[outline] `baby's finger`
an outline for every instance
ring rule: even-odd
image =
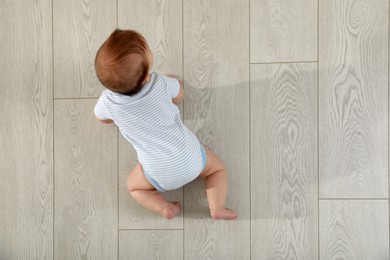
[[[177,76],[172,74],[165,74],[168,76],[173,78],[177,78]]]

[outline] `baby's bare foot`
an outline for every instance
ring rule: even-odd
[[[215,219],[219,219],[232,220],[237,219],[237,215],[233,210],[226,208],[222,208],[220,209],[214,210],[210,210],[212,218]]]
[[[168,219],[171,219],[180,214],[181,208],[179,202],[175,201],[176,202],[168,202],[164,207],[162,210],[161,215],[164,217]]]

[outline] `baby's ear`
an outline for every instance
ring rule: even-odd
[[[144,78],[142,81],[142,84],[144,84],[149,81],[150,75],[149,77],[149,72]]]

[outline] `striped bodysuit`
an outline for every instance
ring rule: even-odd
[[[126,140],[130,142],[136,150],[139,161],[144,171],[146,178],[160,191],[172,190],[179,188],[195,179],[201,173],[204,168],[206,159],[204,149],[196,137],[183,123],[181,119],[179,110],[176,105],[172,103],[172,99],[178,95],[180,87],[178,80],[167,76],[155,73],[151,73],[149,81],[142,87],[141,91],[132,96],[128,96],[113,92],[107,89],[103,91],[96,105],[94,110],[96,117],[103,120],[108,119],[113,120]]]

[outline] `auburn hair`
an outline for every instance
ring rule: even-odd
[[[95,69],[98,78],[103,85],[112,91],[126,95],[132,95],[140,91],[149,71],[149,67],[150,65],[146,54],[148,49],[148,46],[144,37],[134,30],[124,30],[116,29],[101,46],[96,54],[95,63]]]

